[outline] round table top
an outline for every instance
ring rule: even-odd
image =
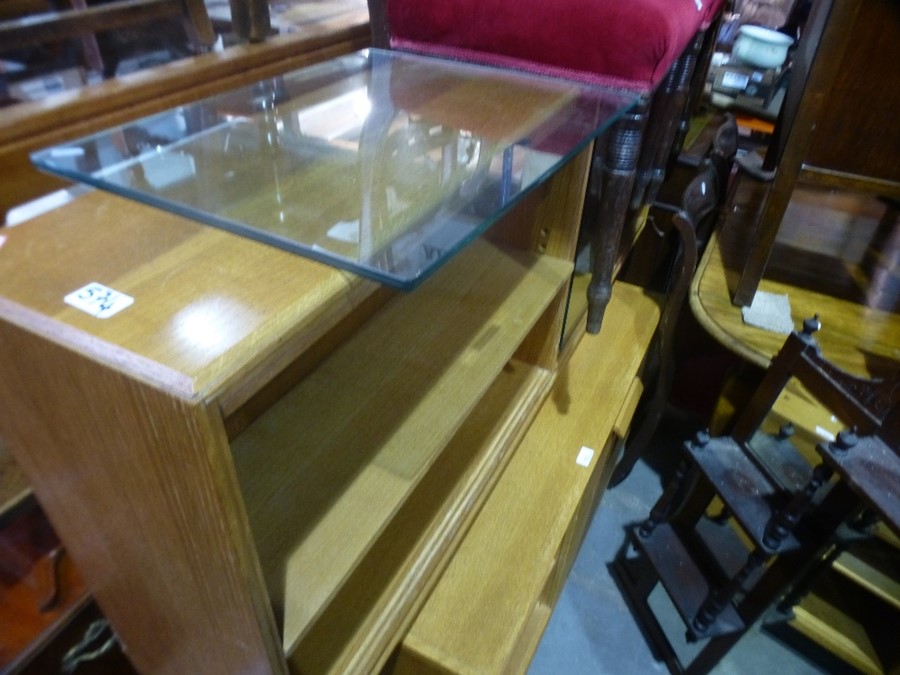
[[[848,372],[865,377],[875,377],[895,372],[900,362],[900,314],[764,278],[758,290],[788,296],[794,329],[801,330],[804,319],[819,315],[822,326],[815,336],[826,358]],[[700,324],[725,347],[764,369],[785,341],[785,335],[746,324],[743,319],[741,307],[731,304],[732,290],[736,285],[738,276],[737,266],[725,262],[742,260],[738,243],[727,230],[713,235],[702,258],[692,284],[690,303],[693,312]]]

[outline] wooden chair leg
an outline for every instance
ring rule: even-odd
[[[668,227],[677,234],[678,249],[673,265],[667,300],[663,310],[655,343],[657,370],[652,397],[647,402],[637,431],[627,442],[623,455],[612,474],[610,485],[615,486],[627,476],[649,443],[666,408],[674,379],[674,347],[675,329],[696,269],[698,256],[698,230],[704,230],[715,217],[723,201],[724,188],[730,168],[730,141],[732,129],[736,139],[736,129],[733,118],[728,118],[720,127],[716,135],[716,143],[710,154],[700,165],[698,173],[685,188],[680,208],[662,204],[657,204],[658,210],[672,212]]]
[[[215,30],[209,17],[207,9],[203,0],[184,0],[185,25],[194,51],[200,53],[207,51],[213,46],[217,38]]]
[[[636,462],[649,444],[665,412],[672,389],[674,377],[674,342],[676,325],[696,268],[698,256],[694,222],[682,212],[672,218],[673,227],[679,236],[680,262],[661,317],[656,342],[658,369],[655,388],[647,407],[647,413],[641,421],[641,426],[634,436],[627,441],[623,455],[613,471],[610,481],[610,487],[616,486],[629,475]]]
[[[264,0],[230,0],[230,5],[232,21],[232,30],[238,38],[252,42],[261,42],[265,40],[271,29],[269,9],[268,3]]]
[[[611,289],[621,236],[629,209],[629,199],[634,183],[638,159],[648,112],[648,104],[645,100],[615,125],[610,131],[608,142],[594,151],[601,153],[602,171],[599,206],[592,235],[591,258],[592,277],[587,290],[588,305],[587,332],[594,334],[599,332],[605,310],[611,296]]]
[[[654,94],[649,118],[647,136],[640,156],[635,187],[632,193],[630,208],[634,210],[653,202],[663,181],[688,98],[691,81],[700,48],[703,43],[703,33],[698,33],[691,44],[673,64],[667,76]]]
[[[665,135],[656,150],[649,183],[644,194],[644,203],[652,203],[656,200],[661,186],[666,176],[672,159],[677,156],[686,133],[683,124],[690,94],[690,89],[700,50],[703,45],[703,34],[698,32],[692,43],[674,65],[673,90],[671,94],[665,122]]]
[[[693,483],[695,478],[690,475],[691,463],[686,459],[682,459],[674,475],[667,485],[662,494],[652,508],[648,516],[638,529],[638,535],[645,538],[650,536],[658,525],[668,520],[671,515],[681,504],[684,500],[688,487]]]

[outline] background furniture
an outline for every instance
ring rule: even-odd
[[[816,0],[792,58],[790,81],[763,167],[775,172],[773,181],[766,183],[742,174],[731,219],[741,222],[752,233],[748,251],[739,268],[740,275],[732,289],[734,304],[749,306],[759,284],[795,184],[801,183],[830,188],[866,191],[895,198],[900,196],[900,171],[892,148],[900,147],[900,134],[894,113],[900,106],[900,72],[895,65],[900,59],[900,7],[891,0]]]
[[[803,640],[799,648],[822,646],[864,673],[882,673],[896,660],[893,636],[884,631],[885,617],[895,617],[900,605],[896,571],[898,541],[882,528],[876,528],[875,537],[832,551],[832,570],[799,595],[801,602],[793,607],[794,620],[771,629],[786,640]],[[864,302],[865,295],[856,301],[829,295],[826,289],[763,278],[759,289],[778,295],[788,295],[795,324],[818,310],[824,313],[826,327],[816,335],[823,351],[840,367],[864,378],[884,378],[894,375],[900,342],[900,314]],[[766,369],[782,341],[780,334],[750,326],[743,321],[740,308],[730,302],[738,267],[732,263],[744,256],[744,237],[739,224],[729,218],[713,237],[699,265],[690,294],[692,313],[702,327],[722,346],[755,369]],[[840,428],[829,413],[807,390],[790,382],[784,396],[778,401],[765,431],[776,436],[782,425],[792,421],[795,432],[791,442],[813,448],[822,438],[821,433],[837,433]],[[732,394],[731,388],[725,390],[716,417],[730,417],[734,402],[744,397]],[[882,265],[889,264],[890,257],[884,250],[872,252]],[[800,255],[795,249],[790,260],[792,265],[801,265]],[[828,266],[818,260],[819,272],[829,276]],[[786,222],[785,227],[795,234],[800,225]],[[875,276],[881,276],[884,268],[878,267]]]
[[[25,16],[0,22],[0,43],[5,51],[32,47],[76,37],[81,39],[85,63],[91,70],[109,76],[115,75],[115,67],[106,65],[95,35],[111,31],[117,31],[175,17],[181,17],[189,43],[197,53],[211,49],[216,37],[204,3],[200,0],[118,0],[108,3],[90,6],[83,0],[72,0],[71,7],[64,10]]]
[[[819,569],[842,524],[852,521],[865,506],[873,505],[890,529],[900,530],[895,507],[900,459],[892,448],[898,440],[889,434],[900,411],[895,381],[870,382],[845,374],[824,359],[813,337],[819,321],[805,320],[803,331],[791,333],[727,436],[710,437],[704,430],[683,445],[687,455],[646,521],[634,530],[633,542],[638,551],[637,557],[620,556],[615,564],[623,587],[673,672],[705,673],[791,589],[805,582],[804,577]],[[770,441],[756,434],[790,378],[796,378],[846,423],[868,434],[858,438],[854,432],[840,432],[835,441],[818,445],[825,460],[813,468],[784,435]],[[663,586],[686,624],[688,642],[703,641],[698,652],[688,663],[681,659],[649,605],[649,595],[658,582]],[[727,526],[733,521],[744,535],[737,539]],[[826,487],[835,466],[841,479]],[[712,511],[719,502],[720,514]]]
[[[619,3],[572,0],[564,5],[533,0],[524,4],[503,0],[424,3],[411,0],[369,0],[370,14],[375,45],[589,81],[637,92],[643,97],[638,107],[597,144],[585,218],[591,242],[591,281],[588,287],[588,332],[598,332],[609,296],[614,267],[623,257],[619,242],[630,213],[652,202],[687,118],[686,104],[690,99],[690,86],[702,86],[703,79],[694,75],[705,71],[711,52],[722,2],[695,3],[685,0],[676,3],[647,0],[623,13]]]
[[[281,72],[318,62],[368,46],[371,42],[367,13],[363,5],[356,10],[338,14],[326,21],[308,25],[292,34],[272,38],[260,44],[233,46],[221,52],[204,54],[146,71],[133,74],[40,101],[19,104],[5,109],[0,117],[0,165],[3,179],[0,183],[0,212],[4,217],[10,209],[64,187],[66,182],[37,171],[30,162],[29,153],[70,138],[107,128],[136,117],[157,112]]]
[[[610,480],[613,487],[625,479],[650,442],[665,411],[671,393],[675,370],[674,338],[679,316],[687,301],[688,293],[697,267],[698,259],[720,215],[726,196],[733,161],[737,148],[737,126],[733,117],[728,115],[713,135],[709,149],[702,158],[694,176],[684,189],[679,206],[656,202],[652,207],[665,217],[653,220],[674,234],[674,247],[669,256],[672,272],[659,274],[664,281],[666,301],[654,350],[656,368],[654,389],[643,405],[635,434],[630,438]],[[668,270],[670,265],[664,265],[663,269]]]

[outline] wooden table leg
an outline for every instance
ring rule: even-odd
[[[594,334],[599,332],[605,310],[611,296],[611,288],[621,235],[629,210],[631,192],[634,185],[638,158],[649,105],[649,101],[645,100],[612,127],[606,144],[599,144],[595,152],[602,163],[602,182],[591,250],[591,265],[592,277],[587,290],[588,306],[587,331]]]

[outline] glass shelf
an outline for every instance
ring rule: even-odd
[[[375,49],[367,50],[282,75],[34,153],[31,160],[42,170],[122,195],[409,291],[512,207],[523,194],[543,181],[636,103],[633,95],[578,83],[492,68]]]

